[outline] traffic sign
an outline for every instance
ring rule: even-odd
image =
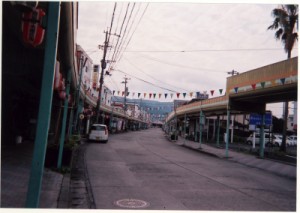
[[[251,113],[250,116],[249,125],[261,125],[262,121],[262,116],[261,114]],[[266,112],[264,116],[265,116],[265,123],[263,124],[268,125],[272,125],[272,113],[270,112]]]

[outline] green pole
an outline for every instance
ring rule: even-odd
[[[186,119],[186,115],[185,113],[184,122],[184,139],[186,142],[186,124],[187,120],[186,122],[187,117]]]
[[[202,140],[202,128],[203,114],[202,110],[200,111],[199,122],[199,146],[200,144],[199,148],[201,148]]]
[[[113,114],[113,107],[111,112],[109,126],[112,131],[112,126]]]
[[[227,119],[226,134],[226,156],[228,159],[228,154],[229,140],[229,134],[230,120],[230,111],[231,110],[227,109]]]
[[[39,108],[36,135],[34,145],[32,164],[31,168],[28,188],[26,200],[26,208],[38,208],[39,204],[39,198],[41,189],[45,158],[47,143],[48,133],[50,122],[53,91],[54,73],[56,58],[58,35],[59,22],[60,14],[60,2],[49,2],[47,25],[45,47],[45,52],[43,70],[42,82]]]
[[[220,140],[220,116],[217,116],[218,127],[217,128],[217,147],[221,146],[220,145],[219,138]]]
[[[62,164],[62,159],[64,143],[65,138],[66,124],[68,109],[68,99],[70,91],[70,87],[71,75],[72,70],[69,69],[68,71],[67,78],[66,95],[66,99],[64,101],[64,107],[63,116],[61,132],[60,137],[59,155],[58,156],[57,168],[60,169]]]
[[[73,114],[74,116],[74,111],[73,107],[71,107],[70,114],[69,122],[68,135],[69,136],[72,134],[73,130],[73,116],[74,118]]]
[[[194,130],[194,142],[198,141],[197,140],[196,127],[196,121],[195,119]]]
[[[264,143],[265,139],[264,132],[265,118],[264,114],[260,115],[262,116],[262,121],[260,129],[260,146],[259,151],[260,149],[259,154],[260,152],[260,158],[264,158]]]
[[[80,71],[79,82],[77,86],[76,102],[77,106],[75,120],[74,128],[75,126],[75,131],[78,132],[78,124],[79,112],[81,111],[82,107],[82,105],[80,103],[80,93],[82,78],[83,71],[83,67],[84,67],[87,60],[87,57],[83,63],[83,56],[81,56],[80,61]]]

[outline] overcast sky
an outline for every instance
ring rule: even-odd
[[[282,43],[274,38],[275,31],[266,29],[272,24],[273,18],[270,13],[279,4],[244,4],[230,3],[222,4],[218,3],[208,4],[199,2],[183,3],[164,3],[160,2],[152,3],[142,2],[130,3],[122,31],[120,31],[128,3],[117,1],[111,33],[122,34],[118,42],[121,46],[120,53],[110,77],[105,76],[105,83],[111,90],[124,91],[124,84],[121,83],[126,73],[129,78],[128,85],[130,94],[128,98],[137,98],[137,93],[147,93],[147,99],[149,93],[156,93],[156,100],[170,101],[170,98],[164,99],[164,93],[172,93],[178,92],[182,94],[179,99],[184,99],[182,93],[187,93],[186,99],[188,101],[190,92],[206,91],[215,90],[214,97],[220,96],[219,89],[225,89],[226,85],[227,72],[234,70],[241,73],[286,59],[288,55],[284,52]],[[95,64],[99,64],[103,56],[103,50],[99,49],[97,45],[103,45],[105,38],[104,30],[109,30],[111,23],[115,2],[87,2],[79,1],[79,27],[77,33],[77,43],[83,47]],[[111,35],[109,45],[113,47],[108,52],[106,59],[111,60],[119,37]],[[281,104],[268,106],[278,117],[282,114]],[[292,58],[298,55],[298,42],[292,54]],[[157,99],[159,92],[163,94],[161,99]],[[126,33],[124,31],[127,24]],[[135,96],[131,96],[135,91]]]

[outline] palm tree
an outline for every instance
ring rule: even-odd
[[[291,52],[294,46],[294,45],[298,39],[298,34],[295,28],[296,24],[298,30],[298,5],[281,5],[280,7],[273,9],[272,14],[273,17],[275,18],[273,24],[268,27],[268,31],[270,29],[272,30],[276,30],[275,35],[276,40],[281,40],[284,46],[284,49],[288,56],[287,58],[290,59],[291,57]],[[288,107],[288,102],[285,102],[284,107],[285,111],[284,112],[284,118],[283,135],[282,142],[280,150],[285,152],[286,150],[286,131],[287,127]]]

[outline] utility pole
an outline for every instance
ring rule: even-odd
[[[127,108],[126,103],[126,98],[128,91],[127,84],[128,82],[126,81],[131,79],[129,78],[127,78],[125,74],[124,80],[125,78],[125,81],[120,82],[125,84],[125,90],[124,94],[125,92],[124,97],[124,114],[126,117],[126,112]],[[125,124],[125,131],[127,131],[127,121]]]
[[[231,138],[231,143],[233,143],[234,126],[235,116],[235,115],[233,115],[232,118],[232,123]],[[231,76],[238,75],[239,75],[239,72],[238,72],[234,70],[230,71],[232,72],[227,72],[227,74],[231,74]],[[228,145],[229,141],[228,140],[226,145]],[[228,153],[226,151],[226,157]],[[228,135],[227,138],[229,138]],[[229,117],[228,119],[230,119]]]
[[[103,75],[104,75],[104,71],[106,68],[107,63],[106,60],[107,48],[109,47],[108,45],[109,41],[109,37],[108,36],[109,32],[107,31],[105,31],[105,40],[103,48],[103,57],[101,61],[101,74],[99,84],[100,82],[99,88],[99,92],[97,104],[96,109],[96,122],[100,123],[99,122],[100,111],[101,99],[101,95],[103,83],[104,78]],[[112,34],[118,36],[120,35]],[[100,45],[99,47],[101,47]]]
[[[126,77],[126,74],[124,78],[125,80],[125,81],[120,82],[125,84],[125,88],[124,92],[125,90],[124,94],[125,92],[124,97],[124,112],[126,113],[127,108],[126,103],[126,98],[128,91],[127,85],[128,81],[127,80],[131,80],[131,79]]]

